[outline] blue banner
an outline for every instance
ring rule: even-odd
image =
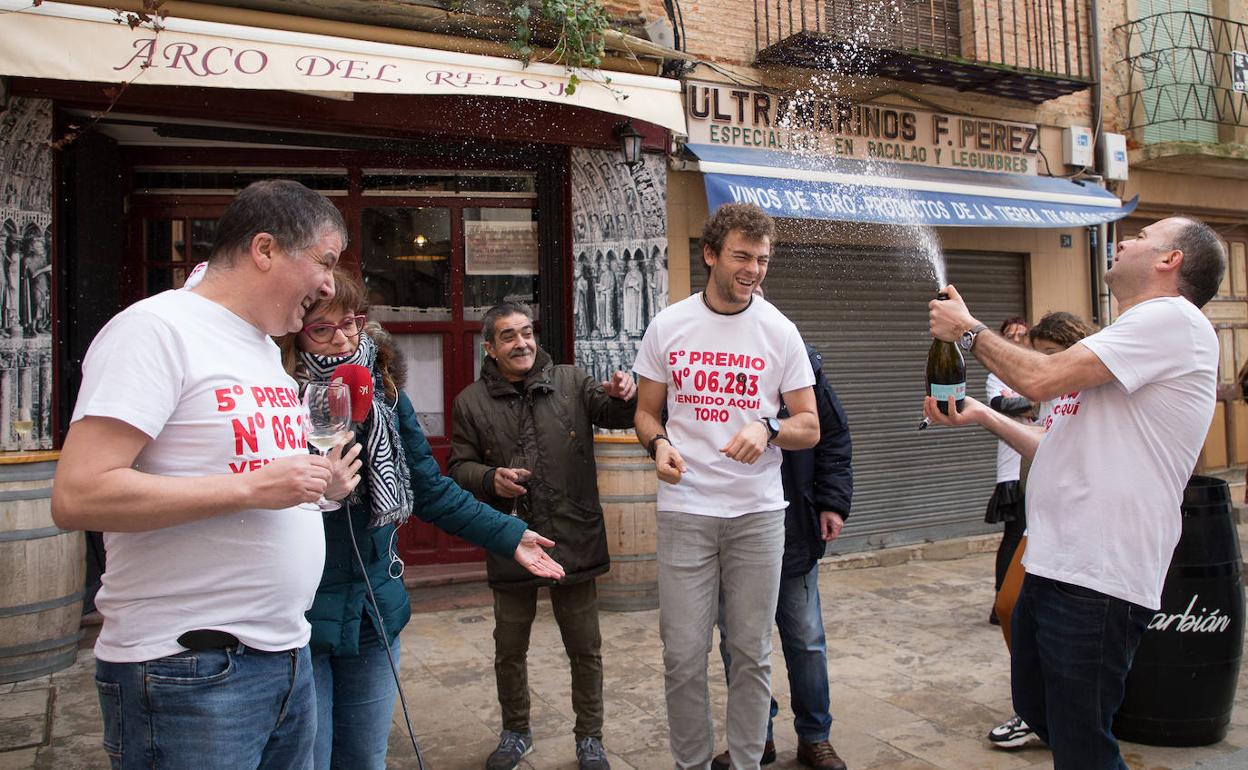
[[[850,185],[827,182],[715,173],[704,173],[708,204],[711,211],[726,203],[743,202],[756,204],[774,217],[911,225],[1028,228],[1068,228],[1105,223],[1125,217],[1134,210],[1139,198],[1117,207],[1031,200],[1021,198],[910,190],[868,185]]]

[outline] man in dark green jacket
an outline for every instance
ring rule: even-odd
[[[617,371],[609,382],[600,383],[575,366],[554,365],[549,355],[535,344],[531,311],[520,303],[504,303],[489,310],[483,320],[486,360],[479,380],[457,395],[453,407],[450,476],[481,500],[516,515],[557,543],[550,554],[567,572],[560,582],[537,578],[507,560],[487,554],[487,569],[495,601],[496,680],[504,722],[499,745],[486,761],[486,770],[512,770],[532,748],[526,658],[538,587],[549,585],[553,611],[571,664],[578,769],[603,770],[609,767],[601,742],[603,718],[601,649],[595,578],[609,569],[609,554],[597,487],[593,445],[593,427],[624,429],[633,427],[636,386],[629,374]]]

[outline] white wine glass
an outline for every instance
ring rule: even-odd
[[[305,415],[305,435],[308,443],[325,454],[338,443],[349,426],[351,413],[350,390],[344,382],[307,383],[303,396]],[[322,495],[314,506],[321,511],[339,510],[342,506],[340,502],[328,500]]]
[[[17,436],[20,444],[23,448],[33,433],[34,423],[28,405],[18,409],[19,413],[17,419],[11,420],[11,426],[14,432]]]
[[[509,465],[511,469],[525,472],[514,482],[519,486],[523,487],[527,492],[514,498],[511,515],[519,517],[528,509],[529,501],[529,493],[533,479],[533,474],[536,464],[533,452],[525,445],[521,444],[512,455]]]

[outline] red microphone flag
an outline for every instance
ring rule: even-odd
[[[347,385],[350,393],[352,422],[361,423],[367,419],[373,400],[373,381],[369,368],[356,364],[341,364],[335,368],[331,376],[331,382],[340,381]]]

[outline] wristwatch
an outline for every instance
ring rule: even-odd
[[[958,346],[965,352],[970,352],[978,335],[983,331],[987,329],[987,326],[981,323],[962,333],[958,341]]]
[[[656,459],[657,451],[657,441],[661,439],[668,442],[670,445],[670,440],[664,433],[656,433],[647,444],[646,448],[648,453],[652,459]]]
[[[780,431],[780,421],[774,417],[764,417],[759,420],[767,427],[769,434],[768,439],[768,443],[771,443],[778,435]]]

